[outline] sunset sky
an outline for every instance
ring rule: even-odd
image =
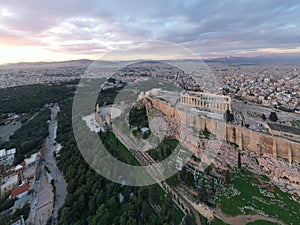
[[[254,1],[228,1],[166,0],[145,1],[137,0],[118,1],[114,0],[107,1],[91,0],[53,0],[49,1],[35,0],[1,0],[0,5],[0,64],[12,62],[27,61],[56,61],[87,58],[96,59],[107,52],[116,49],[125,48],[132,43],[148,40],[161,40],[175,43],[190,49],[202,57],[245,56],[285,55],[289,56],[300,55],[300,1],[278,1],[274,0]]]

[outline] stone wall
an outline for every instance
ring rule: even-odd
[[[168,117],[177,119],[183,124],[193,128],[197,130],[202,131],[206,128],[210,132],[215,135],[218,139],[230,142],[236,144],[241,149],[250,151],[254,152],[258,154],[267,154],[288,160],[290,164],[293,162],[300,163],[300,144],[296,142],[291,141],[284,138],[272,136],[268,134],[262,133],[257,132],[246,128],[237,126],[230,124],[226,124],[225,122],[221,121],[198,117],[198,116],[191,113],[188,113],[182,110],[177,110],[173,107],[167,104],[157,100],[150,97],[147,97],[153,107],[162,112]]]

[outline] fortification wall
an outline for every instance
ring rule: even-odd
[[[204,131],[206,127],[206,129],[217,137],[218,139],[230,142],[236,144],[241,149],[242,149],[254,152],[258,154],[267,154],[285,159],[287,159],[290,163],[295,162],[300,163],[300,144],[280,137],[276,137],[268,134],[261,133],[248,129],[244,127],[239,127],[232,124],[226,124],[225,122],[221,121],[204,118],[201,118],[196,115],[179,110],[177,110],[171,106],[166,103],[157,100],[150,97],[147,97],[153,107],[162,112],[169,117],[175,118],[181,121],[181,123],[200,131]]]

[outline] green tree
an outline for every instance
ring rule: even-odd
[[[15,221],[21,217],[22,214],[23,216],[25,221],[28,218],[30,209],[30,205],[31,204],[27,203],[21,208],[18,208],[11,217],[11,221]]]
[[[95,216],[93,218],[90,223],[92,225],[104,224],[108,224],[109,215],[110,215],[108,210],[104,204],[102,204],[98,209]]]
[[[184,224],[187,225],[196,225],[195,219],[192,215],[188,215],[185,217]]]
[[[143,202],[142,205],[141,213],[142,219],[145,225],[147,223],[151,210],[150,211],[150,206],[145,202]]]
[[[139,199],[141,199],[145,201],[149,200],[148,199],[148,190],[144,187],[140,189],[139,188],[138,193]]]
[[[234,119],[234,115],[229,111],[231,110],[227,109],[224,114],[224,120],[227,122],[232,122]]]
[[[265,114],[262,114],[262,119],[265,120],[266,120],[266,118]]]
[[[274,122],[276,122],[278,119],[276,112],[271,112],[269,116],[269,119]]]
[[[186,180],[185,181],[188,186],[193,186],[194,184],[194,177],[192,173],[188,172],[187,172],[186,176]]]
[[[158,203],[158,200],[157,187],[156,185],[152,185],[150,188],[149,195],[150,200],[151,200],[156,203]]]
[[[209,130],[207,128],[205,123],[205,128],[204,129],[203,134],[206,138],[210,138],[209,137],[211,134]]]
[[[178,183],[178,174],[176,174],[171,177],[167,179],[167,183],[173,186],[176,186]]]

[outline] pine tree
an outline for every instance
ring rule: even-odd
[[[276,122],[278,119],[276,112],[271,112],[269,116],[269,119],[274,122]]]
[[[228,110],[230,109],[227,109],[224,114],[224,120],[227,122],[232,122],[234,119],[234,115]]]

